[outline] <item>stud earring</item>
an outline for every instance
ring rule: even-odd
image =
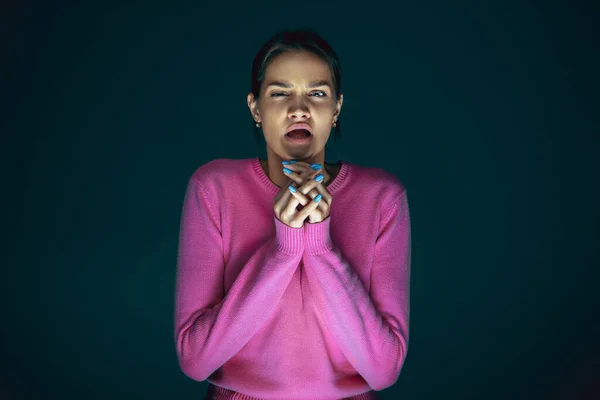
[[[256,124],[257,129],[259,126],[260,128],[260,125],[258,121]]]

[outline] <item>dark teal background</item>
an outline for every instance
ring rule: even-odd
[[[380,393],[381,399],[600,399],[600,325],[597,305],[600,226],[598,188],[599,86],[598,3],[526,1],[467,2],[349,3],[291,2],[203,5],[199,2],[69,3],[13,1],[0,7],[3,179],[4,258],[0,283],[2,307],[0,397],[4,399],[203,399],[207,385],[187,378],[178,367],[173,338],[174,286],[179,220],[186,183],[196,168],[212,159],[266,157],[264,142],[257,147],[247,106],[252,58],[263,42],[280,29],[310,27],[323,35],[340,55],[342,69],[341,139],[329,141],[326,159],[382,168],[397,175],[408,189],[413,237],[410,341],[408,355],[398,383]]]

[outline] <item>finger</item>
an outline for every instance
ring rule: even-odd
[[[313,170],[314,171],[317,173],[321,173],[323,169],[323,167],[322,165],[317,163],[311,164],[310,165],[305,163],[307,167],[310,170],[311,174]]]
[[[301,177],[305,179],[313,173],[315,171],[310,166],[305,163],[300,164],[296,163],[295,164],[291,164],[284,166],[287,168],[297,173]]]
[[[291,195],[288,190],[280,190],[274,199],[274,205],[277,210],[281,210],[287,204],[288,200],[291,196]],[[293,180],[288,180],[287,184],[286,184],[285,188],[288,188],[288,186],[293,184]]]
[[[314,194],[310,197],[312,198],[316,197],[319,193],[315,188],[323,181],[316,181],[315,179],[311,179],[305,183],[297,189],[304,195],[310,194]]]
[[[307,167],[311,167],[309,166],[311,165],[303,161],[294,161],[294,162],[290,164],[285,164],[288,165],[298,165]]]
[[[316,189],[309,190],[303,185],[305,185],[310,181],[305,179],[301,182],[297,183],[298,182],[292,182],[288,187],[290,186],[297,190],[302,190],[301,195],[311,198],[308,200],[311,200],[316,197],[319,193]],[[304,188],[305,189],[300,189],[300,188]]]
[[[305,186],[310,182],[307,182],[306,184],[297,189],[303,196],[307,197],[311,200],[315,198],[319,193],[316,189],[309,186]]]
[[[285,175],[299,185],[301,185],[306,179],[299,174],[299,173],[294,171],[288,172],[285,171],[285,168],[283,171]]]
[[[331,206],[332,197],[327,190],[323,184],[322,186],[322,181],[313,184],[308,186],[308,183],[298,190],[303,193],[310,188],[310,192],[306,195],[312,199],[316,198],[320,194],[324,201],[320,201],[317,208],[325,214],[328,212]],[[312,182],[317,182],[313,180]]]
[[[323,199],[327,202],[328,205],[331,205],[332,201],[332,197],[325,186],[322,183],[322,181],[320,181],[314,187],[317,192],[322,195]]]
[[[302,219],[300,220],[305,220],[318,206],[322,199],[318,202],[316,202],[313,200],[301,210],[298,214],[298,216]]]
[[[298,206],[300,203],[299,199],[293,196],[290,190],[288,189],[286,194],[282,197],[285,197],[285,200],[280,200],[284,203],[281,204],[286,204],[285,202],[287,202],[287,204],[284,209],[283,212],[287,215],[294,215]]]
[[[312,199],[313,198],[310,199],[306,196],[302,194],[296,189],[294,187],[294,190],[290,189],[289,190],[292,196],[296,198],[301,205],[304,206],[309,203]]]
[[[301,184],[303,184],[309,181],[314,180],[315,176],[319,175],[319,171],[314,171],[312,172],[308,171],[300,176],[304,178],[304,182]]]
[[[289,190],[280,190],[280,192],[275,196],[274,201],[274,209],[281,213],[287,203],[289,198],[291,197],[291,193],[289,193]]]
[[[309,164],[305,162],[298,161],[298,162],[291,164],[283,165],[286,167],[292,170],[297,171],[303,170],[310,171],[315,171],[315,169],[312,167],[316,165],[317,164]],[[322,168],[322,164],[321,167],[316,170],[319,172]]]

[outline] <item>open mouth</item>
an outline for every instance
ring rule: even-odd
[[[311,137],[313,135],[306,129],[294,129],[286,134],[287,137],[291,139],[298,140],[307,139]]]

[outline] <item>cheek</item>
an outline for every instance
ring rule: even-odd
[[[329,120],[333,118],[335,112],[335,108],[330,105],[332,104],[327,104],[325,105],[321,105],[317,108],[316,109],[322,119]]]
[[[261,116],[265,121],[270,122],[268,121],[273,122],[279,120],[285,111],[284,107],[279,106],[275,105],[270,105],[266,107],[264,107],[261,111]]]

